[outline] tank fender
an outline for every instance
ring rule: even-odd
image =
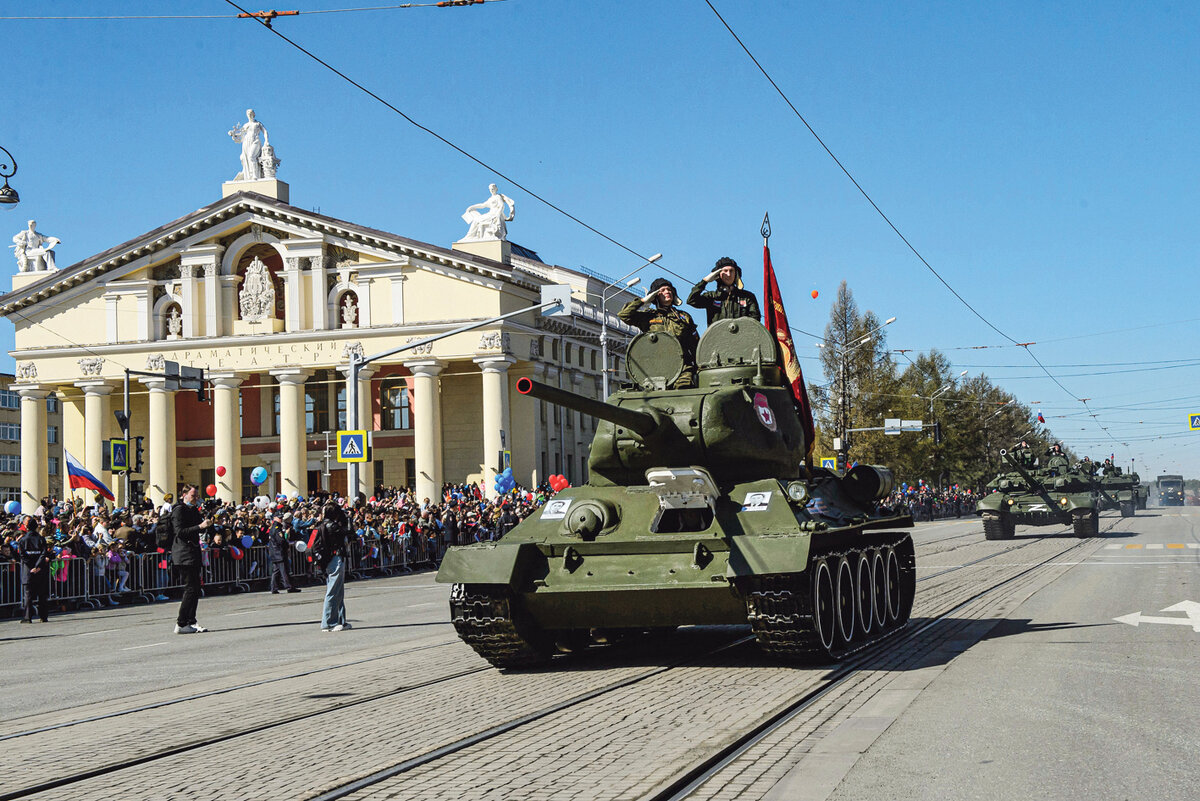
[[[451,547],[446,553],[436,576],[436,583],[461,583],[506,585],[516,588],[529,573],[529,569],[544,559],[535,543],[529,542],[513,543],[490,542]]]
[[[803,573],[808,567],[810,544],[810,536],[806,533],[741,535],[730,538],[730,552],[725,576],[731,579],[750,576],[783,573]]]

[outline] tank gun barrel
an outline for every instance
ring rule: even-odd
[[[1006,449],[1000,449],[1001,456],[1007,460],[1029,485],[1032,490],[1043,499],[1051,509],[1055,509],[1055,503],[1042,483],[1036,479],[1020,465],[1018,461]]]
[[[582,396],[575,393],[532,380],[526,377],[522,377],[517,380],[516,388],[518,393],[543,400],[599,418],[627,428],[644,437],[650,435],[659,428],[658,422],[652,415],[614,405]]]

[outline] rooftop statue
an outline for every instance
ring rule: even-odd
[[[507,238],[506,222],[515,219],[515,201],[499,192],[495,183],[489,185],[490,197],[482,203],[469,206],[463,214],[462,219],[469,224],[468,232],[462,241],[503,240]],[[510,208],[506,217],[503,212],[505,203]]]
[[[236,142],[241,143],[241,161],[242,169],[234,179],[236,181],[260,180],[264,177],[262,165],[260,161],[264,146],[270,148],[267,132],[264,125],[256,120],[254,109],[246,109],[247,123],[237,124],[227,134]],[[273,157],[273,148],[269,151]]]
[[[27,229],[20,232],[13,237],[15,256],[18,263],[19,272],[33,272],[57,269],[53,249],[61,240],[55,237],[45,236],[36,230],[36,220],[29,220]]]

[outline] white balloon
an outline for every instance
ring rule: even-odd
[[[307,543],[301,540],[294,542],[294,547],[298,552],[303,553],[308,550]]]

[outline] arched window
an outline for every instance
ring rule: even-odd
[[[412,428],[412,423],[409,392],[407,381],[403,376],[385,379],[381,384],[381,425],[383,430],[406,430]]]

